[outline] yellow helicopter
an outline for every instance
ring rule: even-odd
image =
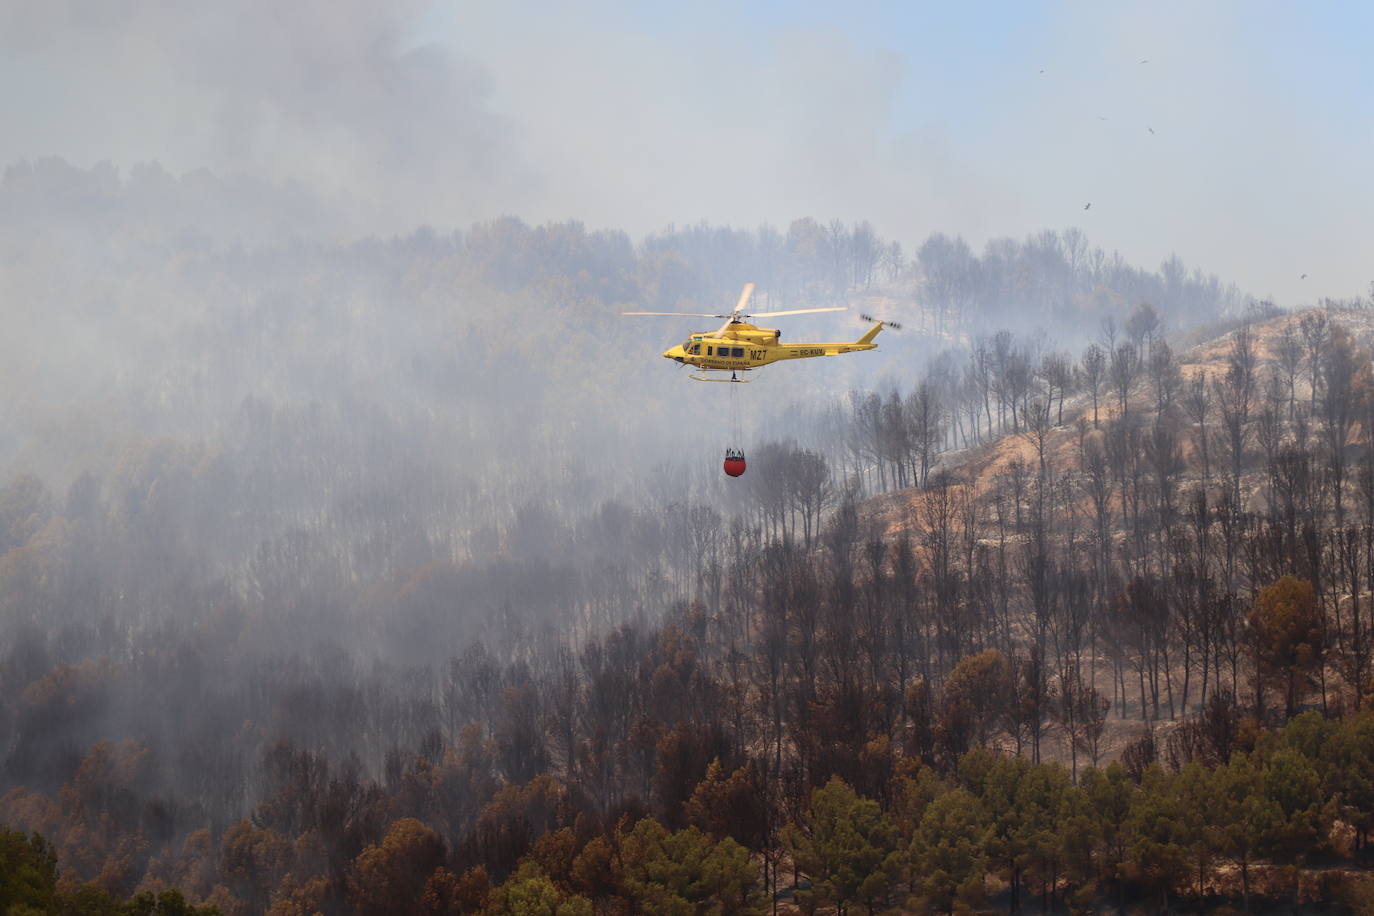
[[[728,314],[657,312],[622,312],[627,316],[676,316],[725,318],[725,323],[714,332],[694,333],[682,344],[663,351],[663,356],[678,363],[693,366],[705,372],[731,372],[729,379],[694,375],[690,378],[701,381],[746,382],[737,375],[783,360],[830,356],[876,349],[874,339],[884,326],[896,329],[901,325],[864,316],[864,320],[874,322],[873,327],[854,342],[811,342],[782,344],[778,330],[757,327],[743,319],[785,316],[847,310],[842,306],[749,313],[745,311],[756,284],[746,283],[734,310]]]

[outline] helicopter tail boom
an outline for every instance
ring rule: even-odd
[[[872,344],[878,333],[882,330],[886,323],[882,321],[877,321],[871,329],[870,329],[855,342],[858,345]]]
[[[852,342],[810,342],[779,345],[776,349],[782,352],[784,358],[791,358],[821,356],[832,356],[875,349],[877,345],[874,340],[878,333],[890,323],[878,321],[874,326],[857,340]]]

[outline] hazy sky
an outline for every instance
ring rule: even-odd
[[[977,247],[989,237],[1078,225],[1092,240],[1152,269],[1171,251],[1251,292],[1290,304],[1369,291],[1369,226],[1374,210],[1374,70],[1366,42],[1374,30],[1374,5],[1262,3],[752,3],[642,4],[613,2],[442,4],[353,0],[97,3],[0,1],[0,163],[56,153],[79,165],[157,160],[176,173],[199,168],[295,181],[347,201],[359,225],[391,233],[425,222],[445,228],[508,212],[533,221],[569,218],[641,232],[702,219],[748,226],[806,215],[863,219],[910,247],[934,230],[965,234]]]

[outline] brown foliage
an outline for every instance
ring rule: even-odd
[[[415,819],[405,818],[392,823],[381,843],[367,847],[354,862],[347,880],[349,898],[359,914],[382,914],[416,910],[430,877],[445,861],[445,848],[442,839],[429,827]]]
[[[480,815],[471,842],[472,848],[466,851],[484,864],[490,874],[504,878],[526,854],[538,837],[567,823],[571,819],[566,790],[548,774],[541,774],[524,785],[507,785],[498,791]]]
[[[700,729],[688,722],[681,722],[665,734],[657,743],[656,764],[653,782],[654,797],[663,823],[671,829],[678,829],[685,825],[683,808],[693,788],[706,772],[710,761],[732,757],[733,748],[722,724],[716,721]]]
[[[1158,748],[1153,732],[1147,728],[1140,736],[1127,744],[1122,752],[1121,763],[1126,772],[1134,782],[1140,782],[1146,769],[1158,761]]]
[[[565,827],[557,830],[546,832],[537,839],[526,857],[526,861],[532,861],[538,865],[541,872],[565,889],[571,887],[573,880],[573,865],[579,850],[579,841],[574,829]]]
[[[1325,621],[1311,582],[1286,574],[1273,584],[1261,590],[1249,617],[1260,680],[1260,697],[1266,685],[1277,684],[1284,688],[1287,716],[1295,714],[1301,688],[1321,661]]]
[[[267,912],[268,916],[311,916],[322,911],[330,889],[330,882],[326,877],[319,876],[303,881],[295,881],[291,875],[279,888],[273,896],[273,902]]]
[[[615,849],[605,837],[594,837],[583,848],[574,859],[572,870],[573,888],[576,892],[595,900],[606,898],[619,888]]]
[[[718,757],[710,764],[705,775],[684,807],[686,822],[709,834],[716,840],[731,837],[748,849],[759,851],[766,839],[768,818],[767,801],[763,782],[752,762],[738,768],[727,776]]]
[[[232,892],[258,910],[265,908],[270,894],[292,867],[294,861],[290,839],[268,828],[257,826],[247,820],[240,820],[227,830],[221,843],[220,872],[222,878]]]
[[[420,900],[418,912],[427,916],[457,916],[461,914],[478,912],[487,906],[491,893],[491,886],[484,869],[480,865],[458,877],[445,867],[438,867],[427,880]]]

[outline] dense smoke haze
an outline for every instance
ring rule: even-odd
[[[1363,173],[1373,137],[1363,9],[1299,12],[1277,5],[854,6],[705,4],[685,11],[589,4],[0,2],[0,867],[31,860],[48,883],[33,912],[105,912],[138,893],[166,894],[157,912],[285,913],[732,912],[1018,907],[1034,886],[1049,906],[1104,899],[1233,901],[1285,900],[1319,862],[1336,863],[1328,899],[1358,898],[1371,812],[1354,776],[1374,755],[1369,719],[1374,558],[1374,295],[1361,231],[1374,200]],[[882,318],[877,351],[787,362],[748,373],[749,385],[701,384],[659,354],[717,318],[621,316],[624,311],[727,313],[749,281],[757,310],[847,309],[757,320],[790,342],[853,342]],[[1187,792],[1269,799],[1247,827],[1210,808],[1195,840],[1149,832]],[[824,817],[854,820],[871,875],[847,888],[823,848]],[[692,889],[661,885],[665,860],[706,869]],[[748,453],[745,477],[721,475],[726,447]],[[960,865],[938,859],[955,833],[973,850]],[[1110,804],[1133,813],[1106,833]]]
[[[1178,250],[1255,293],[1288,304],[1367,292],[1356,229],[1374,204],[1365,185],[1347,181],[1372,145],[1366,64],[1355,37],[1369,28],[1368,11],[1346,6],[1310,16],[1278,4],[1063,5],[984,16],[928,3],[900,8],[871,3],[843,14],[811,3],[787,10],[708,4],[680,12],[640,10],[615,4],[464,5],[390,4],[138,4],[101,11],[80,3],[7,4],[0,22],[7,130],[0,140],[0,162],[59,154],[78,164],[160,162],[176,175],[199,168],[309,185],[336,206],[333,236],[404,232],[426,223],[445,229],[512,213],[534,222],[571,219],[643,235],[671,223],[782,224],[806,214],[872,221],[882,234],[909,242],[935,231],[963,234],[975,243],[1078,221],[1084,202],[1096,202],[1083,227],[1103,246],[1150,265]]]

